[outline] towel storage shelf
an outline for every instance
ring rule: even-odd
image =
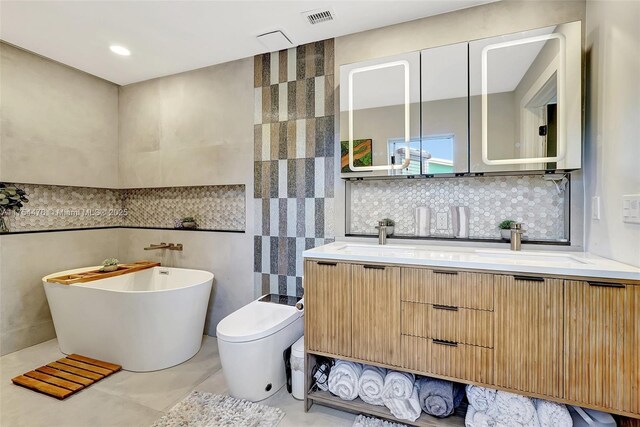
[[[465,425],[464,420],[464,416],[466,412],[466,405],[461,405],[452,416],[445,418],[437,418],[424,413],[414,422],[406,420],[400,420],[393,416],[386,407],[367,404],[359,398],[352,401],[345,401],[325,391],[317,391],[309,394],[308,399],[312,400],[320,404],[358,414],[364,413],[395,422],[412,426],[423,427],[462,427]]]
[[[305,258],[305,351],[307,362],[305,409],[315,402],[395,420],[384,408],[371,406],[363,402],[344,402],[328,393],[310,392],[312,381],[310,373],[317,355],[370,364],[412,373],[514,392],[518,394],[586,407],[640,419],[640,320],[640,281],[597,278],[582,279],[536,274],[515,277],[513,273],[456,269],[435,270],[431,268],[378,263],[385,269],[370,269],[355,261],[336,260],[331,263]],[[426,419],[422,425],[436,425]]]

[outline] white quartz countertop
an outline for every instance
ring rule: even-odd
[[[433,267],[445,267],[481,270],[514,272],[615,279],[640,280],[640,268],[625,264],[584,252],[523,250],[518,252],[502,249],[467,246],[463,247],[415,245],[384,245],[343,242],[336,242],[304,251],[302,257],[307,258],[346,261],[415,265],[421,265]]]

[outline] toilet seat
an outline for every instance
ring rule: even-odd
[[[292,323],[304,314],[293,306],[257,301],[252,302],[229,315],[220,321],[216,329],[216,335],[219,340],[238,343],[254,341],[271,335],[281,330]]]

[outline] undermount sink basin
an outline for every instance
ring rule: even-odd
[[[562,254],[526,252],[518,252],[514,251],[510,252],[498,250],[476,250],[475,252],[477,256],[494,259],[506,260],[506,259],[518,261],[519,260],[523,261],[544,262],[557,264],[558,263],[575,262],[583,264],[589,264],[590,262],[575,256],[567,254]]]
[[[346,255],[352,255],[397,258],[419,258],[449,260],[465,259],[471,262],[504,262],[512,264],[530,264],[565,265],[569,263],[590,264],[592,263],[575,255],[564,253],[523,251],[519,252],[496,249],[471,249],[462,247],[458,250],[450,247],[438,249],[432,247],[428,248],[418,246],[396,245],[354,244],[349,243],[337,248],[336,252]]]
[[[378,245],[352,244],[347,244],[337,249],[337,252],[348,254],[368,255],[379,256],[399,257],[406,256],[414,256],[416,252],[416,248],[411,246],[397,245]]]

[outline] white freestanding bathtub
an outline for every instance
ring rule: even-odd
[[[90,267],[51,274],[42,279],[51,311],[60,349],[65,354],[75,353],[121,365],[124,369],[132,371],[152,371],[166,368],[182,363],[196,354],[201,346],[205,318],[214,275],[210,272],[188,269],[157,267],[136,272],[79,284],[67,285],[47,282],[47,278],[90,270],[97,267]]]

